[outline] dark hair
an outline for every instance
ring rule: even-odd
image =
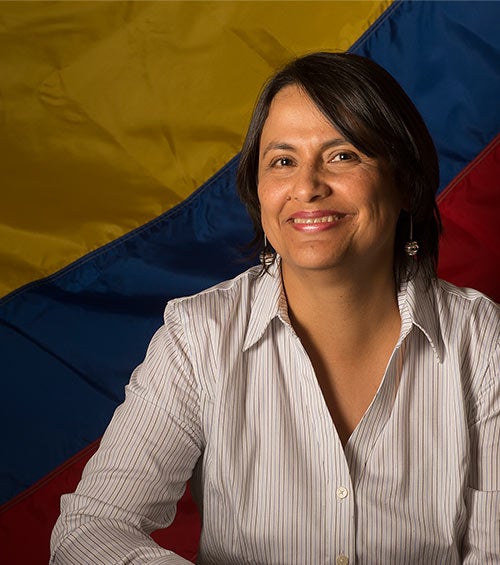
[[[441,232],[441,223],[435,197],[439,184],[439,168],[436,150],[429,132],[419,112],[397,81],[379,65],[367,58],[348,53],[319,52],[307,55],[292,61],[267,82],[256,104],[242,149],[237,174],[238,194],[246,206],[253,223],[255,234],[252,244],[256,252],[264,248],[264,239],[257,188],[260,137],[273,99],[280,90],[289,85],[296,85],[303,89],[337,130],[359,150],[368,156],[385,160],[391,168],[396,184],[408,206],[408,210],[402,210],[396,228],[394,255],[394,270],[398,288],[403,280],[411,278],[421,269],[428,281],[436,276],[439,237]],[[403,249],[410,236],[410,216],[413,222],[413,239],[418,241],[419,249],[417,257],[409,257]]]

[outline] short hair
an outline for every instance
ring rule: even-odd
[[[306,93],[334,127],[360,151],[370,157],[385,160],[389,165],[397,186],[409,210],[402,210],[397,223],[394,246],[394,272],[398,289],[402,281],[412,278],[418,271],[422,271],[428,282],[436,276],[439,237],[441,232],[441,222],[435,196],[439,186],[439,166],[437,154],[432,138],[420,114],[404,90],[388,72],[370,59],[349,53],[317,52],[295,59],[274,75],[263,88],[255,107],[241,152],[237,173],[238,193],[252,220],[255,236],[252,245],[255,252],[264,248],[264,234],[261,223],[261,212],[257,193],[260,139],[273,99],[280,90],[289,85],[296,85]],[[404,247],[410,236],[410,222],[413,222],[413,239],[418,241],[419,249],[416,258],[406,255]]]

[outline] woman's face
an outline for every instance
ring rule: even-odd
[[[347,273],[365,275],[377,268],[392,269],[394,239],[397,220],[401,209],[401,200],[388,166],[376,159],[368,157],[359,151],[338,132],[303,91],[293,85],[284,88],[275,96],[262,131],[259,150],[258,191],[263,229],[269,241],[282,258],[283,268],[299,270],[347,268]]]

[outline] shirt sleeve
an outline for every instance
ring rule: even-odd
[[[184,492],[185,485],[202,453],[203,443],[200,421],[200,394],[189,358],[189,349],[174,306],[168,305],[165,314],[165,324],[154,336],[149,346],[144,362],[135,370],[127,387],[124,403],[118,407],[102,439],[99,449],[87,465],[75,493],[61,497],[61,514],[52,533],[51,546],[51,564],[79,564],[89,562],[106,565],[129,563],[141,563],[181,565],[189,562],[156,544],[149,535],[152,531],[168,526],[175,516],[176,504]]]
[[[470,423],[471,467],[469,484],[466,490],[466,502],[468,513],[468,526],[464,546],[463,564],[468,565],[500,564],[500,346],[497,346],[481,384],[480,391],[475,397],[474,421]]]

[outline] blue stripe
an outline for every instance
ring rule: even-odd
[[[353,45],[350,51],[373,59],[389,71],[405,89],[423,116],[435,141],[440,160],[441,177],[440,190],[444,188],[500,133],[500,35],[499,30],[500,2],[469,1],[397,2]]]

